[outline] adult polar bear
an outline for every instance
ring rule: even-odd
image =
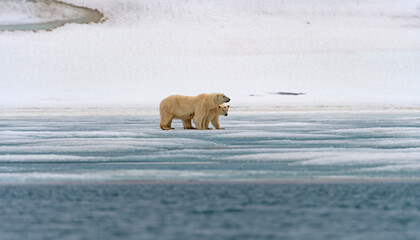
[[[225,94],[221,93],[213,93],[209,94],[200,94],[194,97],[190,96],[172,95],[162,100],[160,104],[160,113],[161,117],[160,126],[162,130],[166,130],[175,129],[170,126],[174,118],[179,119],[187,119],[192,114],[194,114],[193,122],[194,122],[196,129],[203,130],[207,129],[206,120],[208,119],[210,110],[213,109],[226,102],[228,102],[231,100]]]

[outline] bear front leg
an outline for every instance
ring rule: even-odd
[[[195,111],[195,114],[193,120],[196,127],[196,129],[201,130],[205,130],[208,129],[204,126],[205,122],[205,118],[207,114],[205,113],[209,111],[207,111],[200,106],[198,106]]]
[[[204,127],[208,130],[212,130],[213,129],[209,127],[210,121],[210,115],[206,118]]]
[[[212,125],[217,129],[220,130],[224,130],[224,128],[221,128],[219,122],[219,117],[217,114],[211,121]]]
[[[192,125],[191,119],[187,119],[189,120],[182,120],[184,129],[195,129]]]

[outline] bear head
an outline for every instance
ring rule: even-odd
[[[215,101],[217,104],[218,105],[225,103],[225,102],[229,102],[230,100],[231,99],[224,94],[222,93],[214,93]]]
[[[221,115],[228,116],[228,111],[230,106],[228,105],[222,104],[218,106],[218,115]]]

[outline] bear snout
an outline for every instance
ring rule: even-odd
[[[227,97],[225,98],[227,98],[226,102],[229,102],[231,99]]]
[[[227,112],[225,115],[226,116],[228,116]]]

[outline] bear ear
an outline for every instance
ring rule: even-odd
[[[220,108],[221,108],[221,106],[217,106]]]
[[[229,106],[231,105],[227,105],[227,108],[231,107]]]
[[[217,96],[218,97],[219,97],[218,93]]]

